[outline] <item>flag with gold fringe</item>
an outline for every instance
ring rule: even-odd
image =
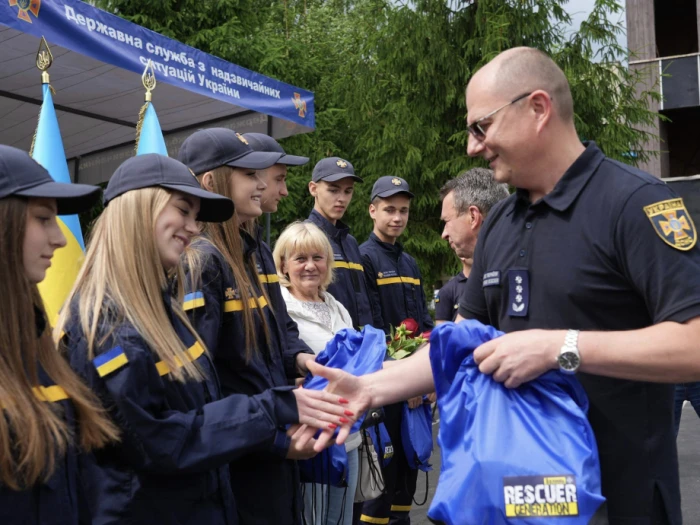
[[[145,102],[139,113],[136,134],[136,155],[151,153],[157,153],[166,156],[168,155],[166,146],[158,118],[154,107],[151,100],[152,99],[151,92],[156,86],[156,82],[153,65],[152,61],[149,60],[142,76],[143,85],[146,89]]]
[[[45,279],[38,285],[50,323],[54,323],[63,304],[74,283],[83,260],[85,247],[78,215],[58,216],[58,223],[67,241],[67,245],[55,251],[51,266],[47,271]],[[44,167],[57,182],[71,183],[62,140],[52,97],[52,89],[49,83],[49,76],[46,70],[51,64],[52,58],[46,42],[42,37],[42,46],[37,57],[37,66],[43,71],[42,78],[43,101],[35,134],[30,153],[33,158]]]

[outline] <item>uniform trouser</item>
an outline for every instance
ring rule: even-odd
[[[403,410],[403,402],[385,407],[385,424],[391,440],[394,452],[392,460],[382,471],[385,485],[385,493],[378,498],[364,502],[360,519],[360,523],[403,525],[411,524],[409,514],[416,488],[417,470],[410,468],[406,459],[402,445],[401,436],[401,422]]]
[[[675,432],[677,437],[678,435],[684,400],[689,400],[699,417],[700,415],[700,382],[689,383],[678,384],[675,386],[674,413]]]

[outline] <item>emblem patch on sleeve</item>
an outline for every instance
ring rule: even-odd
[[[682,198],[676,198],[655,203],[644,207],[644,211],[651,222],[656,232],[663,241],[674,248],[683,251],[687,251],[693,248],[697,241],[697,231],[691,217],[684,204]]]

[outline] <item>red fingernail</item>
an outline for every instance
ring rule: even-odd
[[[353,412],[349,410],[345,410],[344,413],[347,416],[354,416],[354,413]]]
[[[340,416],[339,421],[344,424],[349,422],[349,420],[343,417],[341,417]]]
[[[339,398],[339,403],[343,404],[347,404],[350,402],[347,399],[343,398]]]
[[[328,424],[328,428],[332,429],[336,429],[337,427],[337,425],[330,423],[332,424]]]

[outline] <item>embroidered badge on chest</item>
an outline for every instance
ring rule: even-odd
[[[529,274],[527,269],[508,269],[508,276],[509,298],[508,315],[512,317],[524,317],[528,315],[529,299]]]
[[[644,211],[651,222],[657,235],[667,244],[681,251],[687,251],[693,248],[697,241],[697,232],[691,217],[686,208],[681,198],[676,198],[655,203],[644,207]]]

